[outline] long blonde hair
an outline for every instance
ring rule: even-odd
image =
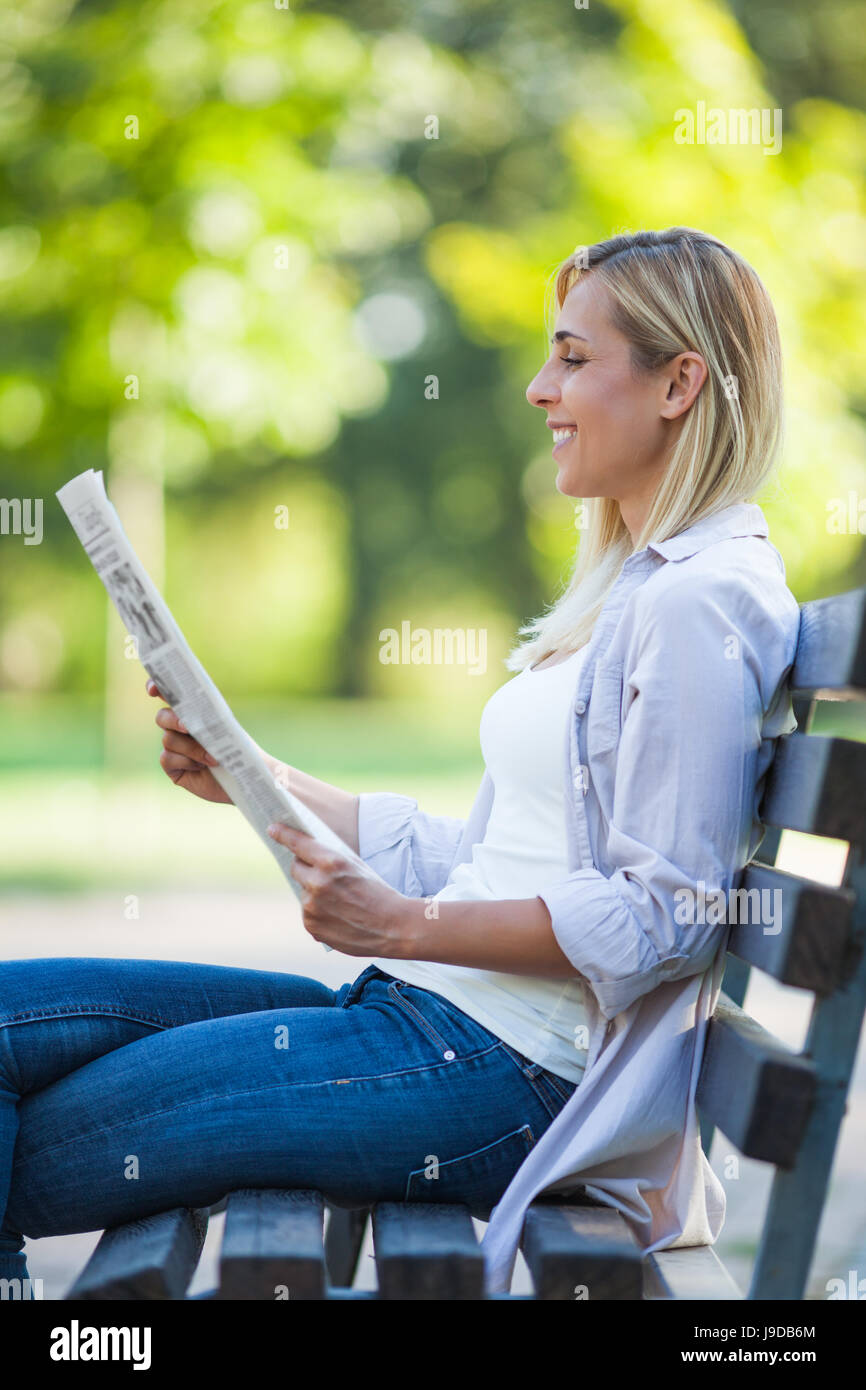
[[[510,653],[505,666],[516,671],[555,651],[574,652],[588,641],[603,604],[628,555],[654,541],[663,540],[733,503],[752,499],[771,474],[782,438],[782,358],[776,316],[768,294],[756,272],[728,246],[707,234],[685,226],[663,230],[621,234],[572,253],[554,272],[556,311],[573,286],[589,274],[610,294],[613,325],[630,341],[633,369],[649,373],[684,351],[698,351],[706,361],[709,376],[688,411],[640,535],[633,542],[614,498],[585,499],[585,525],[581,530],[574,568],[563,592],[545,612],[519,630],[524,639]],[[552,333],[549,283],[545,315]]]

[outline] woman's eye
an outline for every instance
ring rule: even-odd
[[[567,357],[559,359],[565,364],[572,366],[584,365],[587,359]]]

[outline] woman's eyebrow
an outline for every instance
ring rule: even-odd
[[[578,339],[587,343],[589,340],[579,334],[566,330],[558,330],[550,340],[551,344],[558,343],[568,339]]]

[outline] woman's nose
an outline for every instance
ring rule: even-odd
[[[529,384],[526,390],[526,397],[529,403],[545,410],[558,396],[558,389],[551,378],[547,376],[544,367]]]

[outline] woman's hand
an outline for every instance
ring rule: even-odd
[[[271,837],[291,850],[295,856],[290,873],[304,891],[301,898],[304,926],[313,938],[349,955],[412,959],[414,954],[414,930],[419,907],[423,909],[423,901],[409,898],[361,873],[350,861],[305,832],[276,823],[267,829]]]
[[[160,765],[174,783],[206,801],[231,804],[231,800],[209,769],[219,764],[204,748],[193,739],[170,707],[159,710],[154,720],[163,730],[163,751],[160,757]],[[155,698],[164,699],[153,680],[148,680],[146,687],[147,693]]]

